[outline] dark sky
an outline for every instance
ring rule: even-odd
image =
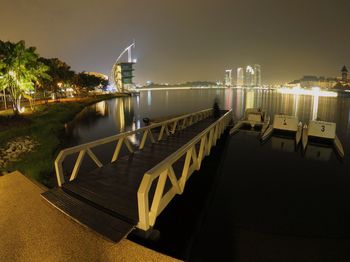
[[[159,82],[180,82],[190,80],[222,80],[226,68],[235,68],[241,65],[258,63],[262,65],[263,83],[272,83],[292,80],[307,74],[335,76],[344,64],[350,66],[350,0],[220,0],[202,1],[180,0],[17,0],[0,0],[0,39],[14,41],[23,39],[30,45],[36,46],[42,56],[59,58],[71,65],[74,70],[97,71],[109,73],[116,58],[127,45],[135,38],[136,44],[135,54],[138,60],[136,68],[136,82],[142,82],[148,80]]]

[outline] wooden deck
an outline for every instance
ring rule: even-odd
[[[62,184],[62,187],[55,188],[42,194],[43,197],[54,206],[73,219],[116,243],[132,231],[139,221],[137,193],[145,173],[182,147],[211,125],[218,120],[211,117],[209,117],[191,125],[162,140],[152,144],[146,145],[143,149],[126,156],[120,158],[116,161],[96,169],[89,173],[79,175],[75,180]],[[172,166],[178,180],[181,175],[181,171],[184,165],[185,160],[185,156],[178,161]],[[171,187],[170,181],[166,181],[165,190]],[[154,192],[156,187],[153,185],[149,192]],[[149,194],[151,203],[153,194]]]

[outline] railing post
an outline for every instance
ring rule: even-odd
[[[182,174],[181,176],[179,185],[180,185],[181,192],[183,192],[187,179],[188,174],[189,176],[190,161],[191,163],[192,153],[192,147],[191,149],[187,151],[185,161],[183,168]]]
[[[178,120],[176,120],[173,124],[173,126],[171,132],[173,135],[175,133],[177,125]]]
[[[124,142],[126,146],[129,151],[129,153],[133,153],[134,151],[131,145],[129,139],[128,141],[128,137],[125,137]]]
[[[213,129],[211,129],[209,133],[209,138],[208,138],[206,150],[207,150],[206,155],[209,156],[211,150],[213,138]]]
[[[99,160],[95,154],[94,154],[90,148],[89,149],[88,147],[87,152],[90,157],[95,163],[98,167],[102,167],[103,165]]]
[[[206,146],[206,142],[207,138],[206,140],[207,135],[205,135],[201,138],[200,147],[200,148],[198,156],[198,165],[197,170],[199,170],[201,165],[201,163],[204,157],[205,153]]]
[[[151,176],[147,174],[145,174],[140,185],[137,195],[138,199],[138,210],[139,218],[138,227],[142,230],[146,231],[150,228],[149,219],[149,197],[148,195],[152,180],[151,181]]]
[[[162,139],[165,128],[165,125],[162,125],[161,130],[158,137],[158,141],[160,141]]]
[[[149,221],[150,225],[154,225],[156,218],[158,214],[158,209],[163,195],[165,184],[167,180],[168,175],[167,174],[168,170],[167,169],[163,171],[158,178],[158,181],[152,202],[151,208],[149,216]]]
[[[113,155],[111,161],[112,162],[116,161],[119,155],[121,147],[123,143],[124,138],[120,138],[118,141],[118,142]]]
[[[141,142],[139,148],[139,149],[143,149],[146,141],[149,130],[148,129],[144,131]]]
[[[79,171],[81,164],[86,152],[86,150],[81,150],[79,153],[78,157],[75,164],[74,168],[71,174],[70,180],[68,181],[73,181],[76,177]]]
[[[59,188],[60,187],[62,186],[62,185],[65,181],[63,173],[62,161],[61,157],[62,159],[62,151],[58,156],[55,161],[55,166],[56,176]]]

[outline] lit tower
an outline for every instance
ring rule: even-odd
[[[133,70],[134,72],[133,66],[136,62],[136,59],[132,59],[131,50],[131,48],[135,48],[135,42],[134,42],[126,48],[125,49],[119,56],[114,64],[111,72],[112,76],[111,78],[118,91],[119,92],[123,93],[134,88],[134,85],[132,81],[133,77]],[[128,54],[128,58],[127,62],[119,62],[120,58],[127,52]]]
[[[250,87],[254,86],[254,80],[255,74],[254,70],[252,66],[248,65],[246,68],[244,81],[244,83],[245,81],[244,86]]]
[[[254,67],[254,81],[253,85],[259,87],[261,87],[261,66],[259,64],[255,64]]]
[[[238,67],[240,68],[237,68],[237,80],[236,85],[241,87],[242,86],[244,85],[244,69],[242,67]]]
[[[341,71],[342,73],[342,80],[343,82],[347,82],[348,80],[347,76],[348,72],[347,67],[344,65]]]
[[[232,86],[232,69],[229,69],[225,71],[225,86],[228,87]]]

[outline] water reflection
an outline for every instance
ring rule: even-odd
[[[293,107],[292,114],[293,116],[297,116],[298,115],[299,99],[299,95],[294,95],[293,98]]]
[[[333,148],[331,147],[327,147],[317,146],[310,144],[309,144],[306,150],[305,155],[306,158],[321,161],[329,161],[331,157],[333,152]]]
[[[286,114],[298,116],[304,123],[319,118],[325,121],[331,121],[336,122],[338,121],[336,113],[337,111],[340,113],[338,108],[342,101],[346,101],[347,113],[349,108],[349,102],[348,98],[334,97],[321,97],[317,95],[310,96],[294,94],[279,94],[273,91],[261,90],[237,90],[232,97],[233,97],[233,106],[235,117],[238,118],[242,117],[246,108],[258,107],[262,108],[266,108],[271,116],[275,114]],[[346,122],[349,121],[347,117]]]
[[[120,100],[115,100],[115,109],[114,120],[118,129],[119,129],[119,132],[123,132],[125,129],[125,121],[124,104],[124,99],[118,99]]]
[[[271,148],[274,150],[288,152],[294,152],[295,150],[295,140],[290,138],[286,138],[273,136],[271,138]]]
[[[85,126],[89,127],[93,125],[97,121],[102,118],[110,116],[109,115],[109,109],[108,105],[106,101],[102,101],[95,104],[88,106],[81,111],[81,112],[77,114],[74,120],[67,125],[71,129],[77,126]]]
[[[135,135],[137,134],[132,134],[134,135],[129,136],[129,139],[132,144],[136,146],[137,145],[139,145],[140,141],[139,137],[137,136]],[[133,122],[132,125],[132,130],[135,130],[139,128],[139,126],[138,128],[135,122]],[[139,120],[138,123],[139,125]]]
[[[319,97],[320,96],[316,95],[312,97],[312,105],[313,103],[312,112],[312,118],[309,120],[316,120],[318,117],[318,109]]]
[[[269,115],[272,117],[276,114],[285,114],[296,115],[303,123],[307,123],[313,119],[319,118],[323,120],[337,123],[337,132],[346,148],[350,131],[350,106],[349,99],[344,97],[320,97],[316,95],[312,96],[293,94],[283,94],[268,90],[221,89],[219,90],[168,90],[164,91],[158,90],[141,92],[140,96],[120,98],[104,101],[88,107],[78,114],[71,128],[76,137],[76,143],[86,142],[121,132],[138,128],[143,125],[142,118],[146,117],[155,118],[170,115],[180,114],[192,112],[212,107],[214,99],[218,97],[220,107],[227,109],[233,108],[234,117],[238,119],[242,117],[246,108],[253,107],[257,107],[266,108]],[[131,139],[136,143],[138,138],[136,137]]]

